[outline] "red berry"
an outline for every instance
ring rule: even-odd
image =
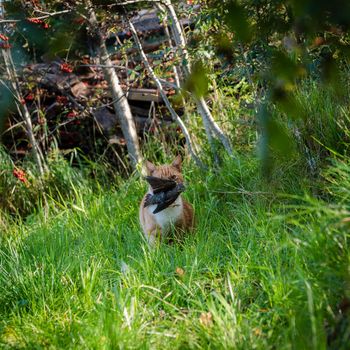
[[[60,65],[61,72],[62,71],[67,73],[71,73],[73,72],[73,68],[68,64],[66,63],[64,63]]]
[[[9,39],[6,35],[2,34],[0,34],[0,39],[4,41],[8,41]]]
[[[33,101],[35,97],[34,94],[30,93],[25,97],[26,102],[27,101]]]
[[[27,181],[26,175],[24,171],[20,169],[14,169],[13,172],[14,177],[15,177],[20,181],[24,183],[27,183],[28,179]]]
[[[76,117],[78,113],[76,111],[72,111],[67,114],[67,118],[75,118]]]
[[[36,18],[27,18],[28,21],[35,24],[41,24],[44,22],[40,19]]]
[[[66,104],[68,101],[67,97],[63,96],[56,96],[56,102],[60,104]]]

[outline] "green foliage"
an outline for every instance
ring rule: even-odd
[[[227,5],[224,9],[225,16],[224,19],[229,28],[236,33],[238,39],[243,42],[247,42],[251,40],[252,32],[251,26],[248,21],[248,14],[245,8],[239,5],[237,1],[229,1]]]
[[[0,86],[0,132],[4,131],[5,122],[8,116],[9,112],[13,109],[14,109],[14,103],[13,98],[11,94],[7,88],[3,86]]]
[[[186,81],[184,85],[184,88],[188,91],[192,93],[197,97],[199,98],[205,96],[208,92],[208,82],[207,73],[203,63],[200,61],[196,61],[192,66],[192,70],[190,75],[188,76]]]
[[[162,244],[152,250],[146,245],[138,224],[138,205],[147,185],[136,175],[122,181],[104,161],[108,146],[98,161],[92,162],[77,152],[63,156],[57,150],[48,156],[50,174],[40,181],[30,160],[15,164],[4,150],[0,150],[0,192],[7,195],[0,197],[0,348],[103,348],[149,348],[322,349],[326,348],[345,349],[349,343],[349,251],[350,193],[348,73],[346,69],[349,21],[349,4],[339,0],[334,2],[316,1],[249,0],[245,1],[209,1],[201,14],[191,38],[201,40],[188,49],[196,63],[185,87],[199,97],[206,96],[216,120],[228,130],[240,156],[234,161],[224,157],[220,168],[204,173],[184,163],[187,188],[185,195],[194,204],[197,220],[196,233],[180,244]],[[155,162],[168,162],[177,153],[184,154],[184,141],[173,126],[166,127],[166,134],[155,122],[145,136],[144,157]],[[38,49],[62,55],[71,44],[67,22],[59,17],[50,19],[54,34]],[[203,125],[191,106],[186,106],[184,117],[205,158],[209,147],[203,140]],[[262,177],[260,160],[252,154],[257,143],[269,181]],[[165,63],[158,61],[157,74],[164,73]],[[35,36],[44,33],[43,28],[34,27]],[[49,4],[59,11],[61,3],[54,1]],[[260,109],[258,128],[254,117]]]
[[[222,61],[229,65],[230,81],[225,76],[225,83],[237,84],[245,76],[255,93],[255,109],[260,111],[259,120],[262,133],[260,145],[264,168],[269,170],[274,153],[286,156],[293,148],[292,138],[295,130],[290,126],[311,124],[310,120],[316,121],[316,130],[321,124],[325,127],[325,119],[314,116],[310,114],[310,107],[303,97],[299,98],[299,92],[307,85],[310,78],[319,82],[319,97],[313,96],[316,100],[322,95],[331,96],[345,106],[344,99],[347,94],[348,69],[350,48],[350,19],[349,2],[344,0],[334,2],[310,0],[306,1],[288,1],[278,0],[262,1],[258,0],[240,1],[233,0],[221,1],[212,0],[207,2],[200,16],[197,26],[205,30],[205,34],[197,35],[203,43],[202,47],[215,47],[219,57],[213,58],[214,64],[223,66]],[[329,127],[323,128],[324,132],[332,134],[329,138],[317,131],[312,133],[318,141],[342,153],[347,151],[346,141],[340,151],[340,142],[333,142],[347,131],[339,132],[338,120],[330,120],[338,117],[328,114]],[[310,139],[310,130],[300,127],[298,131],[302,140]],[[307,147],[316,148],[322,153],[321,147],[312,147],[313,142],[307,142]],[[333,107],[338,105],[327,98],[328,104]],[[282,114],[287,119],[281,123],[279,116]],[[315,158],[324,159],[324,154],[317,154]],[[320,105],[328,109],[324,102],[320,101]],[[315,110],[314,100],[310,103]],[[343,116],[341,123],[343,126],[345,118]]]
[[[67,201],[74,201],[76,194],[74,190],[75,186],[81,188],[85,186],[90,189],[98,189],[101,183],[105,187],[114,186],[113,182],[117,180],[117,175],[112,175],[109,168],[105,164],[89,163],[82,159],[80,168],[74,167],[60,154],[56,152],[52,152],[48,158],[48,165],[51,171],[41,180],[35,166],[32,161],[28,159],[21,163],[20,167],[17,166],[3,148],[0,148],[0,192],[6,194],[0,198],[0,210],[6,212],[24,217],[35,212],[39,208],[46,205],[48,199],[55,201],[57,205],[62,205]],[[16,170],[23,174],[22,180],[15,175]],[[79,155],[75,153],[75,159],[79,159]]]
[[[189,185],[186,195],[195,206],[197,217],[197,232],[181,245],[161,245],[153,250],[148,249],[141,235],[137,219],[138,205],[146,185],[134,176],[123,183],[117,191],[92,192],[82,185],[75,186],[75,201],[67,201],[59,208],[49,200],[49,214],[45,221],[42,214],[27,219],[25,223],[10,224],[8,233],[0,236],[0,345],[5,348],[133,348],[210,348],[265,349],[282,348],[315,349],[326,348],[328,338],[330,346],[341,349],[349,342],[345,315],[338,317],[338,304],[343,299],[349,297],[347,268],[349,259],[347,219],[349,212],[348,203],[335,201],[328,203],[312,198],[298,189],[295,173],[290,173],[295,183],[281,184],[288,176],[280,177],[279,182],[289,195],[277,193],[259,177],[259,163],[247,155],[239,161],[241,166],[226,160],[221,172],[202,174],[197,170],[185,167],[186,180]],[[350,164],[344,160],[328,172],[333,183],[324,190],[341,194],[349,185]]]

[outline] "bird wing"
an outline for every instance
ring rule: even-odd
[[[144,207],[146,207],[152,204],[151,202],[152,200],[152,195],[148,193],[145,198],[144,205]]]
[[[149,193],[146,195],[144,203],[144,207],[146,207],[150,205],[158,204],[164,202],[164,200],[166,200],[165,192],[159,192],[161,193],[153,194],[153,195]]]
[[[166,179],[162,179],[157,177],[150,176],[146,176],[148,177],[145,177],[146,181],[149,183],[152,188],[154,193],[156,194],[160,192],[163,192],[168,191],[176,187],[176,182],[173,180]]]
[[[177,199],[178,195],[177,195],[170,198],[165,201],[158,204],[156,208],[153,212],[153,214],[155,214],[165,209],[171,205]]]
[[[158,204],[156,208],[153,212],[153,214],[155,214],[165,209],[171,205],[177,199],[181,192],[182,192],[186,189],[185,188],[183,184],[177,184],[172,190],[168,191],[164,194],[164,198],[161,198],[163,199],[156,204]]]

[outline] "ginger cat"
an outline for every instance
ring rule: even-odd
[[[180,196],[175,201],[175,202],[165,209],[155,214],[153,212],[155,205],[144,207],[144,203],[147,193],[153,194],[153,190],[150,186],[148,191],[141,201],[139,215],[140,223],[146,238],[150,245],[154,245],[157,239],[163,240],[173,225],[176,233],[182,233],[192,231],[194,224],[194,211],[191,205]],[[181,171],[182,160],[180,156],[177,156],[173,162],[169,165],[156,166],[147,160],[146,167],[148,175],[165,179],[170,179],[175,181],[178,183],[183,183],[183,177]]]

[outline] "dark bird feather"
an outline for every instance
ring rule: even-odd
[[[154,194],[147,194],[144,203],[144,207],[151,205],[158,205],[152,213],[155,214],[161,211],[170,206],[185,189],[185,186],[181,183],[177,184],[175,181],[171,180],[157,178],[148,176],[146,179],[150,184],[153,190]]]
[[[164,179],[152,176],[148,176],[146,177],[145,178],[148,183],[149,183],[152,188],[154,193],[157,194],[157,193],[167,191],[173,189],[177,185],[176,181],[168,179]]]

